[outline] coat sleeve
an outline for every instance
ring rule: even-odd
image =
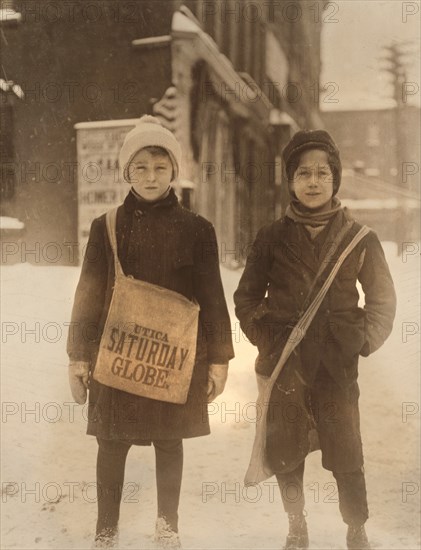
[[[269,231],[267,227],[263,227],[258,233],[247,259],[245,268],[234,296],[235,308],[236,315],[240,322],[241,328],[251,342],[255,345],[257,344],[256,338],[260,329],[255,325],[268,311],[265,299],[269,281],[268,274],[272,264]]]
[[[206,341],[208,359],[209,363],[226,363],[234,357],[231,324],[223,288],[220,271],[217,241],[215,231],[211,223],[207,222],[202,225],[194,249],[194,265],[193,276],[194,294],[201,308],[201,319],[204,337]]]
[[[99,325],[103,310],[107,283],[107,262],[105,245],[104,224],[101,223],[101,219],[95,219],[91,226],[89,238],[84,257],[81,274],[75,295],[67,342],[67,350],[70,360],[90,361],[99,338]]]
[[[394,286],[381,244],[376,234],[372,230],[367,237],[367,244],[365,249],[364,260],[358,276],[360,282],[365,296],[365,343],[360,353],[365,357],[372,353],[381,347],[391,332],[396,311],[396,295]]]

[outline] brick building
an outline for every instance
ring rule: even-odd
[[[88,3],[78,0],[2,0],[1,10],[3,86],[0,86],[3,141],[2,170],[2,215],[16,217],[26,225],[21,245],[36,253],[22,255],[21,246],[7,256],[6,261],[53,262],[42,254],[43,247],[53,242],[63,253],[55,255],[57,263],[71,263],[77,260],[69,251],[69,244],[77,241],[81,170],[77,155],[78,128],[83,123],[132,121],[145,113],[156,114],[174,131],[182,144],[184,156],[180,194],[189,206],[210,219],[215,225],[221,244],[228,251],[236,251],[238,243],[249,243],[261,225],[279,213],[285,197],[279,153],[292,132],[301,127],[311,128],[321,124],[315,91],[320,69],[320,19],[305,1],[281,2],[257,0],[251,2],[200,0],[182,2],[178,0],[92,0]],[[231,253],[229,263],[236,265],[243,259],[236,253]],[[17,84],[24,93],[19,97],[12,90]],[[112,199],[103,203],[103,212],[112,206]]]
[[[394,109],[339,111],[323,112],[322,117],[327,130],[331,132],[340,147],[342,160],[344,168],[356,171],[370,178],[377,179],[413,191],[418,191],[420,182],[419,163],[421,146],[420,137],[420,109],[414,106],[407,105],[398,112]],[[396,130],[399,123],[399,131]]]
[[[340,149],[343,168],[343,182],[340,193],[343,203],[350,207],[358,220],[374,228],[382,240],[395,241],[400,248],[402,242],[420,240],[420,197],[419,193],[420,177],[419,169],[420,163],[420,109],[413,106],[405,106],[399,113],[394,109],[323,112],[322,116],[326,128],[334,137]]]

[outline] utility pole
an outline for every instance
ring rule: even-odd
[[[396,163],[398,171],[397,178],[397,184],[403,187],[403,182],[401,177],[402,173],[402,166],[406,159],[406,154],[407,148],[406,146],[405,121],[404,117],[406,104],[403,99],[403,91],[405,83],[407,79],[406,63],[404,61],[404,57],[408,54],[403,51],[403,47],[409,43],[404,43],[394,43],[383,47],[387,54],[380,59],[387,62],[387,65],[382,68],[392,76],[393,94],[393,98],[395,102],[394,117],[394,121],[396,145]]]
[[[381,58],[388,63],[383,69],[391,75],[393,88],[393,98],[395,102],[394,115],[394,129],[396,144],[396,160],[397,174],[396,183],[401,189],[404,185],[402,176],[403,168],[403,163],[405,162],[407,153],[405,127],[405,117],[404,119],[406,105],[403,98],[403,91],[407,76],[406,66],[404,58],[407,54],[402,47],[410,43],[400,43],[393,43],[382,48],[387,54]],[[408,225],[408,214],[405,200],[396,194],[397,206],[395,213],[395,239],[397,243],[397,253],[400,254],[401,248],[401,244],[406,238],[411,229]]]

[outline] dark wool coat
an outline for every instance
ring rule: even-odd
[[[256,368],[260,374],[270,375],[273,370],[285,342],[302,309],[311,284],[332,242],[350,216],[346,211],[340,210],[316,239],[312,242],[305,228],[288,217],[280,219],[264,227],[260,230],[254,243],[234,298],[236,310],[242,329],[259,350]],[[301,359],[299,373],[303,380],[311,385],[321,362],[338,385],[344,388],[357,379],[358,359],[359,355],[367,356],[379,348],[391,332],[396,306],[394,287],[381,245],[376,234],[371,230],[350,254],[341,267],[300,346]],[[337,257],[362,226],[356,223],[334,256],[325,273],[330,271]],[[364,308],[358,307],[359,295],[357,288],[357,280],[361,283],[365,296]],[[316,291],[324,281],[322,277]]]
[[[105,386],[90,377],[88,425],[87,433],[105,439],[128,439],[142,443],[157,439],[173,439],[205,435],[210,432],[207,410],[207,391],[208,367],[210,363],[227,363],[233,356],[230,322],[221,281],[215,232],[211,223],[180,205],[172,189],[168,197],[152,205],[139,201],[132,190],[117,211],[117,240],[119,259],[125,274],[166,288],[182,294],[189,299],[196,299],[200,306],[199,327],[195,365],[187,401],[183,406],[137,396]],[[113,291],[114,277],[113,255],[106,229],[105,214],[93,221],[74,303],[67,349],[71,360],[89,361],[93,370]]]
[[[342,265],[306,334],[280,374],[271,394],[267,422],[266,455],[273,472],[282,473],[291,471],[304,460],[311,447],[312,427],[316,428],[324,467],[335,472],[353,472],[361,468],[363,461],[358,404],[359,390],[357,380],[359,355],[367,356],[380,347],[391,332],[396,306],[395,291],[381,245],[375,233],[371,230],[353,250]],[[276,221],[260,230],[254,243],[234,298],[236,310],[242,329],[259,350],[256,366],[257,373],[267,377],[272,373],[287,339],[301,312],[305,311],[331,270],[337,258],[361,227],[356,222],[327,265],[309,300],[306,300],[311,284],[336,236],[350,217],[346,211],[340,210],[313,242],[305,228],[288,217]],[[365,296],[365,305],[363,309],[358,306],[359,297],[357,281],[361,283]]]

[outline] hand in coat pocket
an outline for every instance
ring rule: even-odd
[[[69,382],[73,399],[79,404],[85,404],[87,397],[87,392],[89,375],[90,363],[83,361],[71,361],[69,364]]]

